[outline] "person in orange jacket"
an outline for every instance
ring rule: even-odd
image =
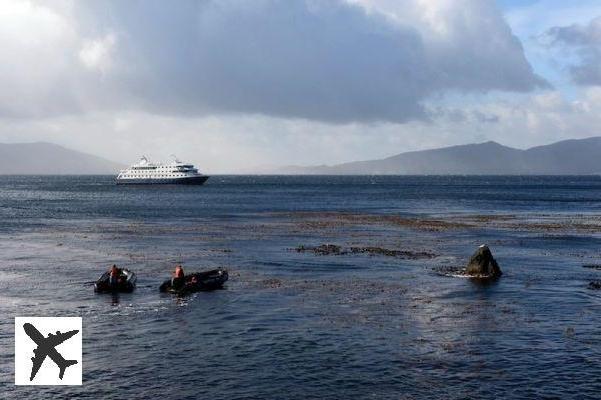
[[[109,271],[109,284],[112,288],[113,287],[117,286],[119,279],[120,272],[116,265],[114,264],[113,264]]]

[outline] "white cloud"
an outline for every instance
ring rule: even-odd
[[[50,114],[63,111],[71,106],[63,103],[64,98],[68,97],[69,89],[67,82],[72,69],[70,49],[77,41],[77,33],[72,26],[68,16],[62,15],[51,9],[29,1],[19,1],[5,0],[0,3],[0,88],[0,115],[31,115],[37,111],[41,114]]]
[[[525,6],[512,8],[505,16],[514,33],[526,40],[529,36],[535,36],[554,26],[563,26],[573,24],[583,24],[588,22],[592,16],[601,14],[601,5],[598,0],[580,0],[576,1],[554,0],[540,0],[532,4]]]
[[[567,61],[569,72],[575,83],[582,85],[601,85],[601,15],[589,21],[587,24],[573,24],[565,26],[556,26],[548,29],[542,37],[550,47],[557,47],[564,51],[563,55],[572,56],[574,60]]]
[[[117,40],[115,34],[109,33],[102,37],[94,39],[84,40],[80,51],[79,52],[79,59],[83,65],[91,70],[94,70],[103,73],[107,73],[113,64],[112,57]]]

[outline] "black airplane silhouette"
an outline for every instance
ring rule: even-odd
[[[30,379],[31,382],[37,373],[46,357],[48,355],[60,369],[59,378],[62,380],[66,368],[79,362],[75,360],[65,360],[61,354],[54,348],[79,332],[79,330],[74,330],[64,333],[57,331],[55,335],[49,334],[46,339],[31,323],[25,323],[23,327],[26,333],[38,346],[34,351],[35,356],[31,358],[33,364]]]

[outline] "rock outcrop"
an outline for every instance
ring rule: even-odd
[[[498,264],[494,258],[489,248],[485,245],[481,245],[470,259],[466,268],[466,274],[479,278],[495,278],[501,276],[502,273]]]

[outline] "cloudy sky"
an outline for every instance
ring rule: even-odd
[[[379,158],[406,151],[490,140],[521,148],[567,139],[601,135],[601,3],[597,0],[355,0],[220,0],[138,1],[0,0],[0,142],[48,141],[125,163],[135,161],[142,153],[161,160],[172,153],[195,163],[206,172],[242,172],[275,165],[310,165]]]

